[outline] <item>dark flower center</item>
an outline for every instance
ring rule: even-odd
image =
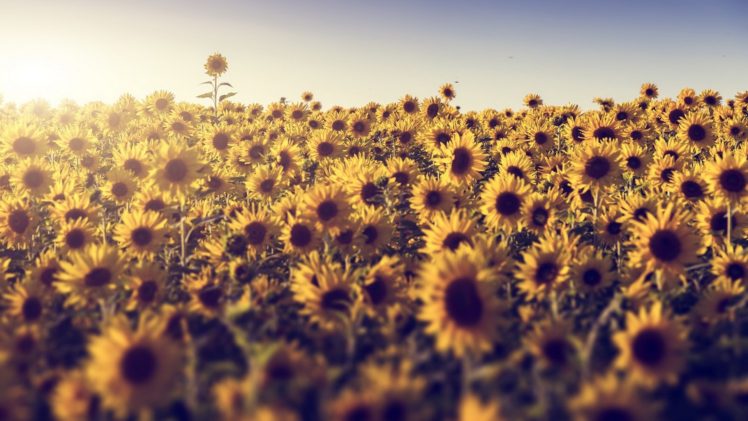
[[[84,278],[84,284],[89,287],[100,287],[105,285],[110,282],[112,277],[112,273],[109,269],[105,268],[94,268],[87,273]]]
[[[372,225],[367,225],[362,231],[362,233],[364,237],[364,243],[368,245],[373,244],[377,239],[379,235],[379,233],[376,227]]]
[[[501,215],[508,216],[516,214],[519,210],[521,205],[521,201],[517,194],[510,192],[503,192],[497,196],[495,204],[496,209]]]
[[[442,201],[442,194],[438,191],[430,191],[426,194],[425,201],[427,206],[433,208],[437,207]]]
[[[145,303],[149,303],[153,301],[155,297],[158,290],[158,287],[156,282],[152,280],[147,280],[140,285],[137,290],[137,296],[138,300]]]
[[[534,141],[539,145],[543,145],[549,141],[548,136],[543,132],[539,132],[534,135]]]
[[[244,230],[248,241],[252,245],[257,245],[261,244],[264,240],[267,232],[267,229],[263,223],[258,221],[255,221],[245,226]]]
[[[556,366],[562,366],[566,364],[567,360],[567,356],[569,349],[567,342],[562,338],[554,338],[545,342],[542,347],[542,352],[545,358],[552,364]]]
[[[472,156],[469,150],[463,147],[455,149],[452,162],[451,163],[451,169],[452,173],[459,175],[464,174],[470,170],[472,162]]]
[[[479,323],[482,318],[484,305],[475,280],[470,278],[460,278],[451,282],[445,291],[445,304],[447,313],[452,320],[460,326],[470,327]]]
[[[559,266],[554,262],[542,262],[538,267],[535,274],[535,279],[538,284],[544,285],[548,285],[554,282],[559,272]]]
[[[585,174],[590,177],[596,179],[601,179],[609,173],[611,165],[609,160],[606,157],[596,156],[587,161],[585,165]]]
[[[728,265],[726,269],[726,274],[733,280],[738,280],[744,278],[746,270],[743,265],[739,263],[733,262]]]
[[[125,160],[124,164],[123,165],[125,169],[131,172],[136,175],[140,175],[143,171],[143,165],[139,160],[132,158]]]
[[[593,268],[589,268],[583,272],[582,277],[582,282],[589,287],[594,287],[600,284],[602,280],[602,276],[598,270]]]
[[[326,157],[332,155],[334,151],[334,146],[329,142],[322,142],[317,146],[317,150],[318,154],[322,157]]]
[[[13,148],[14,152],[20,155],[28,155],[33,154],[36,150],[36,144],[34,140],[28,137],[20,137],[13,141]]]
[[[690,180],[685,180],[681,185],[681,191],[687,199],[694,199],[703,197],[703,190],[701,186],[697,182]]]
[[[23,182],[25,186],[31,189],[35,189],[40,187],[43,185],[45,177],[43,172],[35,169],[29,169],[23,176]]]
[[[157,371],[158,360],[154,351],[147,347],[140,345],[136,345],[127,350],[123,356],[120,365],[120,370],[123,376],[130,384],[141,385],[151,380],[155,375]]]
[[[153,234],[151,230],[147,227],[138,227],[131,232],[131,239],[135,245],[142,247],[146,246],[151,243],[153,238]]]
[[[639,169],[641,167],[642,163],[640,158],[636,156],[631,156],[627,158],[627,165],[629,169],[635,170]]]
[[[373,305],[378,305],[386,299],[387,295],[387,285],[385,279],[380,276],[375,276],[373,282],[365,285],[364,288],[367,294]]]
[[[31,222],[31,221],[28,215],[24,210],[19,209],[11,212],[7,218],[7,222],[10,229],[17,234],[21,234],[25,233]]]
[[[691,125],[688,130],[688,136],[690,140],[697,142],[701,141],[705,139],[707,133],[704,127],[700,125]]]
[[[443,242],[443,246],[453,251],[457,249],[462,243],[469,243],[469,238],[465,234],[458,232],[454,232],[447,235]]]
[[[340,289],[333,289],[324,293],[321,300],[321,304],[324,309],[330,311],[337,311],[341,312],[347,310],[350,303],[350,297],[347,291]]]
[[[321,221],[325,222],[329,221],[334,218],[338,215],[338,207],[336,203],[332,200],[326,200],[317,205],[317,215]]]
[[[719,177],[719,181],[722,188],[724,188],[727,192],[732,193],[737,193],[742,192],[745,188],[747,183],[745,175],[739,170],[735,169],[730,169],[722,172]]]
[[[227,133],[217,133],[213,136],[212,143],[214,147],[214,148],[219,150],[223,150],[227,148],[229,144],[230,138]]]
[[[65,244],[71,249],[79,249],[85,245],[86,239],[85,232],[81,229],[74,229],[70,231],[65,235]]]
[[[290,236],[290,241],[293,246],[298,247],[305,247],[311,242],[312,238],[312,232],[307,226],[299,224],[295,224],[291,229]]]
[[[659,230],[650,238],[649,247],[652,254],[659,260],[666,262],[670,262],[678,258],[681,253],[682,245],[681,241],[675,232],[668,230]]]
[[[600,127],[596,129],[595,129],[593,133],[593,135],[596,139],[600,140],[605,139],[612,139],[616,138],[616,133],[614,129],[610,127]]]
[[[639,332],[634,338],[632,344],[632,352],[635,359],[639,362],[649,367],[654,367],[663,361],[667,352],[667,346],[662,333],[655,329],[648,328]]]
[[[186,164],[183,160],[179,159],[172,159],[166,164],[165,169],[165,175],[168,181],[174,183],[178,183],[184,180],[188,173],[188,168]]]
[[[620,234],[622,229],[622,224],[618,222],[614,221],[610,221],[607,226],[606,229],[607,233],[611,235],[615,236]]]
[[[39,298],[31,296],[24,300],[21,311],[23,316],[26,321],[32,322],[38,319],[41,315],[43,309],[41,300]]]
[[[210,309],[218,308],[221,298],[223,297],[223,290],[219,286],[215,285],[209,285],[204,287],[199,291],[198,296],[201,303],[206,307]]]
[[[546,209],[542,208],[537,208],[532,211],[531,221],[533,225],[540,227],[545,226],[548,221],[549,213]]]

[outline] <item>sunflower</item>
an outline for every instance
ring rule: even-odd
[[[526,294],[530,300],[541,299],[547,296],[553,291],[557,291],[565,287],[569,274],[569,268],[570,256],[568,250],[572,249],[574,242],[564,235],[558,237],[554,236],[545,237],[537,244],[522,254],[522,261],[518,263],[515,275],[519,281],[517,285],[520,291]]]
[[[714,142],[713,126],[711,118],[705,113],[690,112],[679,121],[677,132],[678,138],[689,143],[695,149],[708,149]]]
[[[450,83],[444,83],[439,89],[439,93],[442,98],[446,101],[448,102],[452,100],[456,97],[456,92],[453,85]]]
[[[380,261],[369,268],[367,273],[363,278],[361,288],[363,297],[366,304],[373,312],[382,314],[398,303],[405,299],[405,287],[404,266],[399,258],[392,256],[383,256]]]
[[[573,367],[575,362],[575,356],[578,351],[579,343],[571,334],[571,328],[567,323],[561,322],[550,322],[546,321],[534,326],[533,330],[523,338],[524,346],[535,358],[539,360],[541,367],[554,370],[567,370]]]
[[[218,53],[214,53],[208,57],[204,66],[207,75],[214,77],[218,77],[227,71],[228,67],[228,63],[226,57]]]
[[[688,346],[686,329],[666,314],[660,301],[656,301],[648,308],[642,308],[638,313],[628,312],[626,316],[626,330],[613,334],[613,340],[620,353],[616,358],[615,365],[618,369],[626,370],[634,381],[638,381],[646,385],[652,385],[662,382],[672,383],[676,381],[684,361],[684,355]]]
[[[32,208],[32,203],[25,199],[14,198],[6,197],[0,201],[0,232],[2,235],[2,243],[13,248],[22,248],[28,246],[37,224],[38,219],[35,212]]]
[[[290,140],[286,138],[284,138],[272,145],[270,154],[274,157],[276,163],[280,168],[284,175],[292,176],[296,174],[300,171],[300,166],[299,164],[302,158],[301,148]]]
[[[692,232],[691,228],[687,226],[688,218],[685,212],[677,210],[671,202],[664,207],[657,210],[656,214],[648,214],[643,222],[636,221],[633,225],[633,238],[631,242],[633,249],[630,256],[633,261],[644,263],[647,272],[653,272],[662,277],[661,281],[668,283],[684,275],[686,265],[696,262],[700,246],[699,237]]]
[[[512,175],[500,175],[493,178],[485,185],[480,197],[481,201],[481,211],[485,218],[485,222],[487,226],[497,231],[502,229],[511,230],[517,228],[522,221],[522,208],[531,191],[531,187],[521,180]]]
[[[123,204],[129,202],[132,197],[135,193],[137,188],[130,173],[124,170],[117,168],[110,170],[107,176],[107,180],[106,185],[102,187],[103,192],[103,196],[119,204]]]
[[[589,141],[584,147],[579,147],[571,158],[571,166],[569,175],[571,183],[577,188],[591,189],[595,195],[609,186],[614,185],[619,182],[621,173],[618,154],[615,147],[612,143],[593,143]]]
[[[561,132],[562,138],[573,143],[582,143],[585,139],[584,133],[585,127],[583,119],[579,118],[572,118],[567,120],[561,128]]]
[[[445,173],[450,181],[458,185],[469,185],[475,180],[480,177],[480,173],[486,168],[487,163],[486,159],[487,157],[476,141],[472,132],[467,132],[461,135],[455,134],[451,141],[446,145],[441,148],[438,161],[445,169]]]
[[[498,174],[510,174],[528,183],[532,183],[535,179],[536,174],[535,165],[531,159],[522,151],[513,151],[504,155],[500,160]]]
[[[745,291],[744,281],[740,280],[732,280],[728,278],[718,278],[718,280],[712,283],[706,292],[702,294],[701,298],[693,310],[696,317],[701,320],[708,322],[728,321],[733,322],[735,321],[736,312],[739,302]]]
[[[649,83],[649,82],[641,85],[640,91],[640,95],[645,98],[650,99],[656,99],[659,93],[658,88],[654,83]]]
[[[418,174],[418,168],[417,164],[414,160],[407,158],[393,157],[386,161],[386,170],[387,176],[393,180],[399,188],[409,188],[416,182]]]
[[[158,253],[165,242],[165,236],[167,232],[167,221],[159,213],[147,211],[125,211],[120,218],[120,223],[115,226],[114,231],[114,239],[125,252],[127,254],[140,259],[151,257]]]
[[[142,321],[136,329],[131,328],[129,322],[123,317],[119,317],[108,325],[102,333],[91,340],[88,346],[89,359],[85,367],[86,376],[92,388],[101,398],[103,407],[112,410],[120,417],[148,408],[159,407],[169,402],[172,392],[176,389],[182,366],[182,349],[176,344],[160,333],[164,330],[163,321],[154,318],[147,323]]]
[[[148,175],[150,168],[150,162],[149,150],[145,143],[124,143],[114,149],[112,159],[115,167],[123,169],[129,172],[137,178],[142,179]]]
[[[523,99],[523,104],[528,107],[532,109],[538,108],[539,107],[543,105],[543,101],[541,97],[539,95],[530,93],[532,94],[527,94]]]
[[[347,222],[351,208],[343,188],[337,185],[331,185],[317,184],[309,191],[304,196],[301,209],[301,215],[310,221],[314,221],[317,227],[320,231],[327,230],[334,234],[337,230]]]
[[[21,194],[26,194],[33,197],[38,197],[47,194],[54,179],[49,166],[43,161],[36,159],[27,159],[18,164],[11,179],[12,183]]]
[[[271,201],[284,187],[282,170],[279,166],[265,165],[255,169],[247,179],[245,184],[248,198],[264,201]]]
[[[321,161],[336,158],[342,154],[343,150],[343,136],[333,130],[318,130],[313,132],[309,140],[308,144],[309,158],[315,161]]]
[[[120,276],[123,270],[123,262],[115,247],[93,244],[80,251],[70,254],[69,260],[60,262],[60,272],[56,275],[57,281],[53,284],[61,293],[70,293],[68,297],[68,303],[75,306],[88,304],[92,300],[102,297],[109,291],[117,288],[120,282]]]
[[[353,279],[353,273],[337,264],[319,256],[318,252],[312,252],[296,267],[292,270],[290,288],[294,296],[294,300],[302,305],[301,314],[310,318],[311,323],[318,325],[324,329],[332,329],[341,327],[354,317],[360,297]]]
[[[743,200],[748,194],[748,161],[744,153],[740,154],[730,154],[716,160],[707,163],[704,170],[706,180],[714,194],[721,199],[726,200],[731,203],[736,204]]]
[[[79,251],[94,243],[94,237],[96,233],[95,228],[88,219],[75,219],[75,220],[63,222],[57,232],[56,244],[64,251]]]
[[[569,279],[577,288],[588,293],[593,293],[603,290],[612,284],[614,278],[612,261],[609,256],[605,256],[601,251],[597,250],[590,246],[586,246],[577,251],[575,259],[571,265]]]
[[[524,137],[531,151],[538,151],[541,153],[546,153],[552,149],[556,143],[556,130],[549,121],[542,119],[537,119],[522,123],[524,128]]]
[[[394,229],[389,217],[380,209],[365,208],[357,212],[357,240],[356,245],[363,255],[370,255],[378,252],[385,247],[391,240]]]
[[[271,242],[273,236],[277,234],[278,228],[276,220],[262,208],[257,205],[249,209],[244,209],[234,215],[228,222],[229,228],[234,232],[238,232],[246,236],[248,247],[248,251],[252,254],[260,254]]]
[[[738,210],[731,210],[729,220],[728,219],[728,209],[726,205],[715,199],[708,199],[699,203],[696,209],[696,226],[700,232],[704,247],[722,248],[724,244],[743,238],[745,232],[748,227],[748,219],[744,213]],[[730,230],[730,236],[728,240],[728,222]]]
[[[656,418],[653,407],[640,397],[637,388],[629,378],[622,379],[614,374],[608,374],[603,377],[599,377],[584,383],[576,397],[572,400],[570,405],[574,415],[574,419],[580,421],[592,421],[615,420],[644,421]]]
[[[519,226],[525,226],[531,231],[541,236],[553,227],[556,222],[558,196],[555,191],[550,191],[546,194],[532,193],[523,203],[521,211],[522,219],[519,223]]]
[[[197,151],[174,143],[163,143],[157,151],[153,169],[150,176],[157,186],[172,199],[180,201],[186,200],[187,195],[195,189],[194,183],[200,175],[199,172],[201,165]]]
[[[40,322],[44,317],[48,315],[50,310],[49,305],[51,302],[50,290],[43,284],[33,279],[28,279],[23,282],[14,284],[12,288],[4,294],[3,298],[7,305],[5,312],[10,318],[29,324]]]
[[[626,172],[636,176],[641,176],[645,174],[652,158],[646,148],[639,144],[634,142],[624,142],[620,147],[619,159],[622,169]]]
[[[674,160],[671,156],[666,156],[656,161],[649,169],[647,176],[650,185],[652,185],[654,190],[659,191],[662,187],[666,190],[672,190],[674,187],[673,183],[675,176],[680,170],[683,164],[684,160],[682,159],[678,161]]]
[[[431,256],[444,252],[457,250],[459,246],[465,243],[472,244],[472,238],[477,232],[476,222],[463,211],[454,209],[449,214],[443,213],[438,213],[432,218],[428,227],[424,228],[425,244],[423,252]]]
[[[222,122],[216,125],[205,126],[205,128],[201,138],[203,146],[206,151],[214,152],[225,156],[236,142],[236,132],[234,127]]]
[[[716,277],[715,282],[738,282],[744,285],[748,285],[748,253],[743,247],[736,245],[729,245],[725,249],[719,248],[715,249],[714,257],[711,263],[712,267],[711,271]]]
[[[694,89],[686,87],[681,90],[678,95],[678,103],[686,108],[688,108],[698,105],[698,97]]]
[[[91,130],[83,125],[71,124],[64,128],[59,133],[59,137],[55,142],[55,143],[74,155],[84,155],[88,149],[96,145],[97,141]]]
[[[162,90],[154,92],[146,97],[144,103],[144,109],[149,115],[160,116],[165,116],[170,114],[173,108],[175,100],[174,94],[170,92]]]
[[[442,178],[436,178],[427,176],[420,179],[414,186],[410,206],[418,215],[420,220],[424,222],[433,220],[435,216],[449,211],[454,207],[455,201],[455,195],[450,185]]]
[[[231,167],[214,167],[203,180],[203,191],[209,195],[221,195],[230,194],[237,190],[236,185],[232,182],[232,178],[236,176],[236,174]]]
[[[39,254],[31,266],[28,281],[38,283],[42,285],[46,288],[50,288],[56,282],[56,278],[59,271],[59,262],[54,251],[49,249]]]
[[[42,131],[35,125],[28,121],[19,120],[13,124],[6,126],[2,132],[1,143],[4,157],[14,157],[18,159],[28,158],[40,156],[44,156],[47,148],[47,144],[43,137]]]
[[[710,194],[708,186],[703,176],[703,172],[701,166],[695,165],[674,173],[672,182],[667,185],[670,186],[670,192],[680,198],[684,199],[689,202],[694,203],[705,199]]]
[[[167,211],[172,205],[171,201],[161,192],[159,188],[152,183],[145,183],[140,190],[137,191],[132,200],[132,209],[134,210],[149,211],[159,213],[167,217]]]
[[[491,349],[496,333],[496,323],[498,319],[499,304],[495,293],[496,285],[490,277],[491,272],[481,265],[481,261],[471,249],[461,248],[454,253],[446,254],[422,267],[418,275],[420,289],[419,294],[424,303],[417,317],[426,323],[425,333],[437,337],[435,346],[438,351],[452,353],[458,357],[467,354],[480,354]]]
[[[126,288],[132,292],[126,306],[127,310],[142,310],[146,308],[156,306],[160,304],[166,295],[166,283],[167,273],[157,262],[141,262],[132,270],[132,274],[127,277]]]
[[[280,239],[284,246],[284,252],[303,255],[315,249],[320,244],[322,233],[317,230],[314,222],[301,218],[293,217],[289,217],[289,219],[282,229]]]
[[[621,124],[616,120],[614,115],[597,113],[592,115],[587,119],[584,133],[585,139],[598,141],[609,140],[619,140],[622,133]]]

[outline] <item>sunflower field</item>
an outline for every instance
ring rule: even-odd
[[[453,105],[457,92],[452,84],[443,85],[436,96],[421,99],[408,95],[393,103],[324,109],[311,93],[265,105],[230,102],[226,57],[214,53],[204,64],[210,90],[193,103],[177,102],[171,92],[157,91],[142,100],[124,94],[115,104],[63,102],[54,108],[40,100],[22,105],[0,104],[0,420],[220,419],[225,420],[555,420],[748,419],[748,90],[727,100],[714,90],[682,89],[676,98],[660,98],[656,84],[646,83],[628,103],[596,97],[597,109],[546,105],[538,94],[526,95],[523,108],[466,112]]]

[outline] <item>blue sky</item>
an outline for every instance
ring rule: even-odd
[[[138,0],[126,2],[78,0],[65,1],[1,0],[0,11],[0,92],[7,101],[23,102],[40,96],[55,102],[66,97],[82,102],[93,100],[114,101],[123,91],[142,97],[159,88],[171,91],[181,100],[195,100],[204,77],[202,65],[206,56],[218,50],[229,58],[230,69],[225,78],[239,90],[238,101],[267,103],[284,96],[295,100],[303,90],[312,90],[324,106],[394,101],[407,93],[421,97],[432,96],[443,82],[459,80],[457,104],[466,109],[517,107],[526,93],[537,92],[549,103],[576,103],[588,108],[594,96],[609,96],[621,101],[635,97],[642,82],[656,82],[664,95],[674,96],[683,86],[718,89],[726,98],[748,88],[748,0],[560,1],[332,1],[214,1]]]

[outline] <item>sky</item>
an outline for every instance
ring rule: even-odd
[[[65,97],[80,103],[97,100],[112,102],[125,92],[142,98],[157,90],[168,90],[182,101],[209,102],[195,97],[204,91],[204,60],[215,51],[228,57],[229,69],[222,79],[231,83],[239,94],[233,100],[266,104],[284,97],[296,101],[304,90],[312,91],[325,108],[335,105],[359,106],[371,101],[389,103],[409,94],[422,98],[435,95],[442,83],[459,81],[455,103],[465,110],[518,107],[526,93],[537,93],[549,104],[575,103],[588,109],[597,95],[623,101],[636,97],[642,82],[657,82],[662,96],[675,96],[682,87],[718,89],[726,98],[748,88],[748,0],[642,0],[592,1],[521,0],[513,1],[379,0],[373,1],[343,0],[211,0],[49,1],[35,0],[0,0],[0,96],[18,104],[41,97],[55,104]]]

